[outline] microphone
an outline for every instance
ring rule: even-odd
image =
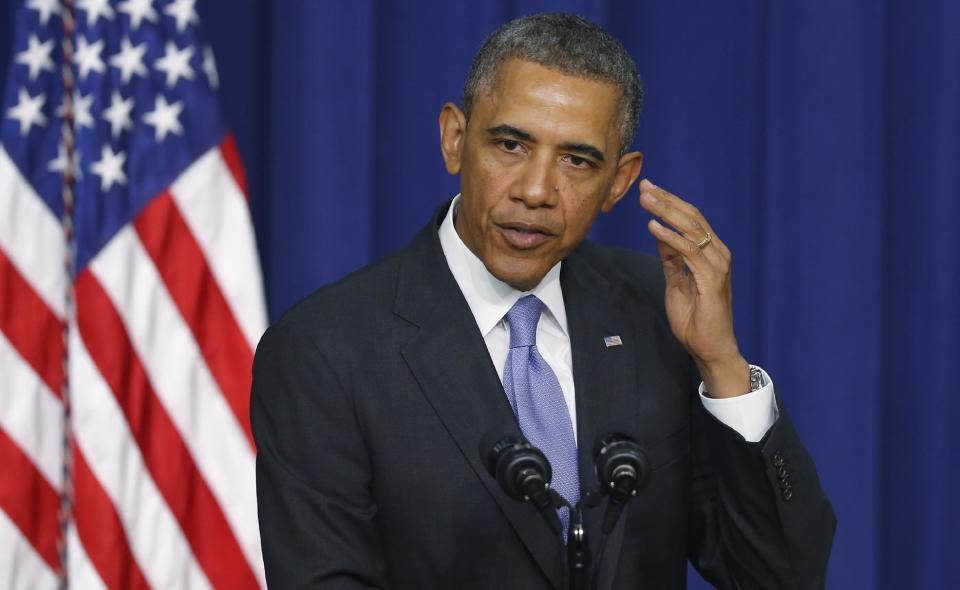
[[[597,476],[601,486],[601,490],[609,496],[609,501],[602,525],[602,532],[605,536],[612,531],[626,504],[646,483],[650,474],[649,462],[643,450],[633,438],[622,433],[614,432],[597,440],[594,446],[594,460]]]
[[[555,511],[556,505],[569,505],[558,493],[551,489],[552,468],[545,455],[518,433],[505,433],[493,431],[483,437],[480,443],[480,459],[508,496],[517,500],[534,504],[556,532],[561,533],[563,529]]]

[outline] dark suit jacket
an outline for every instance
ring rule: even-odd
[[[251,412],[258,452],[257,481],[260,526],[268,582],[272,588],[566,588],[566,569],[562,544],[535,508],[506,497],[482,464],[477,445],[488,430],[517,425],[477,325],[445,261],[436,232],[446,205],[412,243],[399,252],[309,296],[266,332],[256,352]],[[571,340],[576,395],[581,485],[584,491],[597,486],[591,451],[596,436],[615,428],[634,435],[649,455],[653,471],[647,486],[633,499],[608,542],[599,581],[604,588],[683,588],[688,557],[710,581],[722,588],[808,588],[822,586],[836,520],[810,460],[781,405],[781,416],[762,443],[750,443],[705,412],[696,392],[700,380],[688,354],[672,336],[663,308],[664,286],[660,263],[649,256],[585,242],[563,262],[561,278]],[[603,505],[587,514],[596,558]],[[606,348],[603,336],[621,335],[623,346]],[[789,495],[780,487],[789,480]]]

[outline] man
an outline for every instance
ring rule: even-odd
[[[447,170],[461,177],[461,195],[443,206],[410,246],[308,297],[266,333],[257,351],[252,402],[253,429],[258,445],[258,499],[268,581],[273,587],[560,588],[568,584],[563,542],[534,506],[508,498],[488,472],[477,446],[488,431],[518,429],[544,451],[554,468],[553,487],[572,503],[597,485],[592,447],[599,436],[616,429],[637,439],[649,460],[651,475],[605,542],[594,579],[601,588],[683,588],[688,557],[705,577],[722,588],[805,588],[822,586],[836,520],[816,474],[765,374],[742,359],[733,333],[729,251],[696,208],[645,180],[640,184],[642,206],[656,218],[647,225],[657,242],[660,260],[583,241],[597,213],[610,211],[639,177],[642,155],[630,151],[642,93],[635,65],[617,41],[593,24],[568,14],[542,14],[507,23],[487,40],[476,57],[465,87],[463,110],[448,102],[440,114],[441,147]],[[598,555],[604,503],[585,515],[594,554]]]

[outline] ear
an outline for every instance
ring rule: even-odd
[[[440,145],[446,168],[449,174],[454,175],[460,173],[461,163],[461,154],[465,140],[467,119],[465,114],[458,106],[451,102],[446,102],[443,107],[439,116],[440,140]]]
[[[607,196],[602,204],[601,209],[604,213],[608,213],[626,194],[638,177],[641,171],[643,159],[643,155],[640,151],[626,153],[620,157],[617,166],[617,170]]]

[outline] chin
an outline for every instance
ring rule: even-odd
[[[538,285],[549,268],[542,272],[537,268],[532,268],[526,265],[508,264],[497,264],[487,265],[487,269],[494,277],[516,289],[522,291],[529,291]]]

